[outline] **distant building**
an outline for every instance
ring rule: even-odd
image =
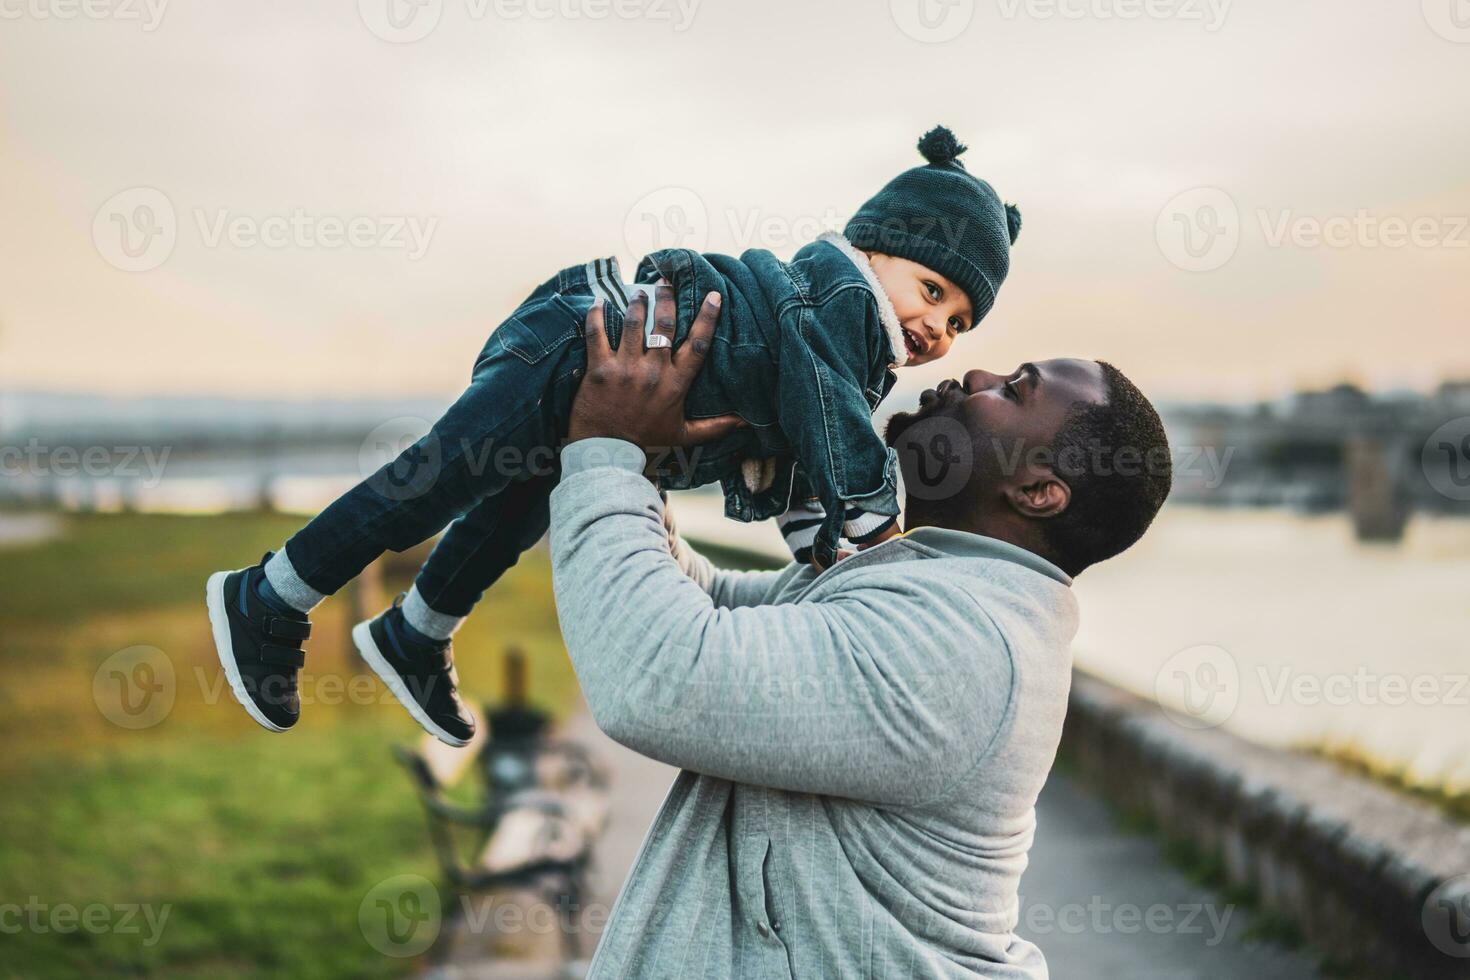
[[[1346,382],[1324,390],[1297,392],[1282,400],[1239,406],[1211,404],[1173,405],[1162,413],[1177,451],[1175,497],[1181,501],[1228,506],[1282,506],[1309,511],[1353,508],[1357,525],[1371,536],[1388,536],[1409,509],[1470,515],[1470,504],[1449,498],[1433,489],[1425,469],[1439,464],[1432,455],[1426,460],[1423,447],[1430,434],[1446,422],[1470,414],[1470,379],[1443,382],[1431,396],[1402,392],[1378,396]]]

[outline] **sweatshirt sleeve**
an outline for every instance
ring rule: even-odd
[[[631,464],[591,459],[585,441],[564,450],[562,481],[552,495],[551,543],[556,601],[566,646],[594,720],[610,737],[644,755],[695,772],[772,788],[840,796],[888,805],[912,805],[938,798],[974,767],[1003,723],[1014,676],[1008,646],[973,600],[945,574],[919,575],[908,562],[902,574],[854,577],[853,585],[819,601],[720,608],[671,555],[659,495]]]
[[[718,568],[679,534],[674,514],[666,495],[660,494],[667,540],[670,552],[682,572],[709,595],[716,606],[722,608],[733,608],[760,604],[777,586],[778,582],[786,573],[780,570],[749,571]]]

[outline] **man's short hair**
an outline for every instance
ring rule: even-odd
[[[1105,402],[1075,405],[1060,428],[1053,446],[1056,473],[1072,488],[1070,504],[1060,515],[1042,522],[1043,535],[1062,569],[1073,577],[1089,566],[1117,555],[1135,543],[1148,528],[1171,490],[1172,464],[1168,440],[1158,413],[1140,390],[1113,365],[1100,361],[1106,393]]]

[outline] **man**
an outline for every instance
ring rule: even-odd
[[[677,352],[632,340],[611,351],[597,308],[587,317],[589,372],[576,397],[561,481],[551,500],[554,585],[565,642],[593,716],[610,738],[681,770],[635,861],[590,970],[593,980],[632,978],[1045,978],[1042,953],[1015,935],[1018,885],[1034,832],[1034,804],[1054,758],[1066,705],[1077,613],[1069,577],[1129,547],[1145,530],[1169,491],[1168,445],[1147,399],[1115,369],[1092,361],[1046,360],[1004,377],[977,370],[924,394],[918,412],[894,418],[887,435],[905,463],[907,533],[818,572],[806,565],[761,573],[717,571],[669,532],[660,495],[644,475],[647,448],[688,445],[717,435],[739,419],[685,420],[682,399],[708,347],[715,317],[709,301]],[[658,333],[674,337],[673,302],[661,292],[655,310]]]

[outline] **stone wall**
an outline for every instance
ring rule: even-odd
[[[1075,677],[1061,752],[1082,777],[1122,810],[1151,818],[1168,837],[1185,842],[1220,865],[1232,885],[1249,889],[1264,909],[1293,923],[1308,941],[1354,975],[1417,980],[1470,980],[1470,830],[1433,808],[1312,755],[1263,748],[1219,729],[1193,730],[1172,721],[1154,704],[1079,672]]]

